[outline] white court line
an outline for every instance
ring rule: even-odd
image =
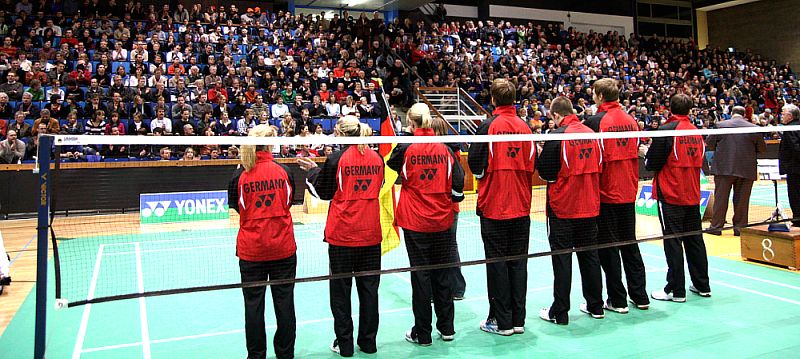
[[[393,273],[393,277],[394,276],[409,284],[411,284],[411,280],[403,275],[404,274],[398,273]]]
[[[125,348],[138,346],[143,344],[140,342],[136,342],[134,343],[130,343],[115,345],[106,346],[99,348],[82,349],[82,353],[89,353],[99,351],[111,350]]]
[[[244,328],[232,330],[208,333],[193,335],[153,340],[150,343],[163,343],[204,338],[242,333],[246,331]],[[95,352],[104,351],[141,345],[141,343],[137,342],[135,343],[130,343],[92,348],[84,350],[84,352]],[[306,325],[333,321],[332,317],[316,319],[298,322],[297,325],[298,327]],[[404,307],[380,311],[379,314],[388,314],[401,312],[412,311],[412,307]],[[553,286],[545,286],[528,289],[528,293],[551,289]],[[458,302],[470,302],[482,300],[486,300],[485,296],[467,298]],[[356,313],[352,315],[352,319],[357,319],[360,314]],[[275,329],[276,325],[268,325],[266,329]]]
[[[120,242],[116,243],[109,243],[103,245],[107,246],[131,245],[135,243],[165,243],[187,241],[197,241],[213,239],[235,239],[237,234],[233,232],[231,235],[223,236],[216,236],[206,237],[202,236],[172,239],[145,241]],[[305,228],[303,229],[294,229],[295,233],[300,232],[311,232],[320,231],[317,229]],[[144,235],[153,234],[155,233],[142,233],[136,235]],[[160,234],[169,233],[173,233],[171,232],[165,232]]]
[[[760,278],[742,274],[737,273],[724,270],[712,268],[711,270],[713,271],[727,274],[740,277],[749,279],[766,283],[791,289],[800,290],[800,287],[791,285],[770,280]]]
[[[235,247],[236,243],[228,243],[230,244],[208,245],[204,246],[182,247],[163,248],[159,249],[141,250],[141,253],[147,253],[166,252],[175,251],[190,250],[203,249],[214,248],[231,247]],[[119,252],[114,252],[105,254],[106,257],[112,256],[136,254],[136,251],[121,251]],[[298,244],[303,243],[318,242],[322,243],[322,240],[319,238],[311,238],[298,241],[294,241]],[[146,241],[144,242],[130,242],[129,244],[137,245],[140,244],[147,244],[153,242]]]
[[[737,290],[769,298],[796,305],[800,305],[800,301],[797,301],[781,297],[766,293],[736,286],[719,281],[711,280],[710,282],[717,285],[721,285],[727,287]]]
[[[763,292],[745,288],[733,285],[726,282],[716,280],[712,280],[709,282],[719,285],[749,293],[793,304],[800,305],[800,302]],[[765,283],[797,289],[797,287],[755,277],[737,274],[732,272],[711,268],[709,270],[730,274]],[[642,253],[643,256],[665,260],[664,256],[658,256],[646,253]]]
[[[139,302],[142,344],[143,350],[143,358],[147,359],[151,358],[150,340],[146,306],[146,297],[139,297]],[[142,266],[140,246],[139,243],[135,243],[136,265],[137,284],[139,293],[144,293],[144,286]]]
[[[91,307],[91,304],[85,304],[78,333],[72,355],[72,359],[79,359],[81,354],[86,334]],[[93,299],[95,294],[96,286],[99,275],[101,262],[104,248],[103,244],[99,245],[99,246],[96,260],[87,296],[88,301],[89,300]]]

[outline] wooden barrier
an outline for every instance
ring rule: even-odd
[[[791,232],[769,232],[767,225],[745,228],[740,230],[741,252],[744,259],[795,269],[800,268],[800,228],[791,227]]]

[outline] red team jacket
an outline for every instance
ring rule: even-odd
[[[384,159],[374,150],[366,148],[363,155],[356,146],[347,146],[341,151],[335,152],[328,157],[322,168],[312,169],[306,181],[311,194],[323,200],[331,200],[325,230],[325,241],[332,245],[351,247],[373,246],[381,243],[382,237],[380,218],[379,192],[384,181]]]
[[[646,157],[646,169],[656,172],[653,182],[653,198],[674,205],[694,206],[700,204],[700,173],[704,159],[705,145],[703,137],[698,135],[692,136],[660,137],[654,137]],[[692,123],[688,116],[673,115],[659,130],[692,130],[696,128]]]
[[[530,216],[532,189],[532,177],[537,156],[536,147],[532,141],[473,143],[470,148],[468,159],[468,163],[473,174],[479,179],[477,209],[478,215],[489,219],[503,220]],[[498,106],[493,113],[494,117],[483,122],[477,131],[477,135],[531,134],[531,130],[525,122],[517,116],[515,106]]]
[[[386,165],[397,172],[402,180],[402,187],[399,200],[395,214],[395,222],[397,226],[417,232],[429,233],[447,231],[452,225],[455,213],[453,203],[463,200],[464,173],[459,161],[455,161],[453,152],[448,146],[442,143],[417,143],[413,144],[399,144],[393,151]],[[414,136],[434,136],[433,129],[416,129]]]
[[[286,167],[274,162],[272,154],[261,151],[257,153],[256,167],[249,171],[238,170],[229,187],[229,206],[240,213],[240,227],[237,237],[236,253],[240,259],[248,261],[271,261],[287,258],[296,253],[296,246],[290,210],[293,192],[293,179]]]
[[[599,180],[603,158],[599,140],[568,140],[564,141],[545,141],[537,166],[541,178],[549,182],[547,188],[547,214],[556,218],[567,219],[589,218],[598,216],[600,207]],[[559,128],[551,133],[589,133],[593,132],[590,128],[582,124],[576,115],[568,115],[562,122]]]
[[[600,203],[617,204],[633,203],[637,200],[639,175],[638,158],[638,152],[639,138],[624,138],[622,139],[607,139],[602,141],[602,151],[603,155],[602,172],[600,179]],[[587,120],[586,125],[596,132],[615,132],[638,131],[638,126],[635,120],[621,109],[620,104],[615,101],[601,104],[598,109],[598,113]]]

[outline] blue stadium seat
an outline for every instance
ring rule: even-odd
[[[370,118],[368,119],[362,119],[361,118],[362,122],[366,122],[374,131],[380,131],[380,119],[374,118]]]
[[[116,73],[116,69],[121,66],[124,68],[126,73],[130,73],[130,62],[124,61],[126,62],[112,62],[112,64],[113,72]]]

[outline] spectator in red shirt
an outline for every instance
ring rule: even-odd
[[[335,98],[337,103],[342,104],[344,104],[345,101],[349,95],[349,94],[345,89],[344,83],[340,83],[337,85],[337,89],[333,94]]]

